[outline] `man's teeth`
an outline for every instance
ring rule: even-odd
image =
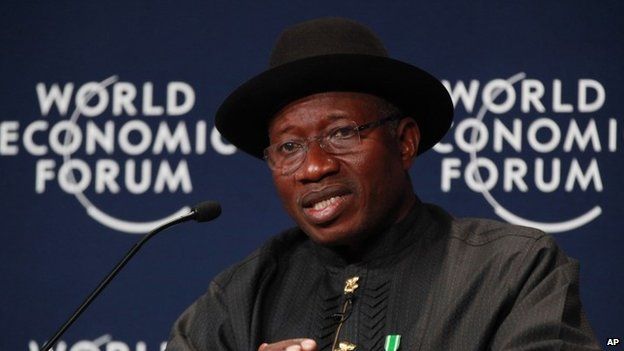
[[[335,196],[328,199],[315,203],[313,207],[315,211],[316,210],[322,210],[326,208],[330,205],[335,203],[339,200],[340,196]]]

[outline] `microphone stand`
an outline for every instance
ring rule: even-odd
[[[117,264],[107,276],[103,278],[101,282],[97,286],[88,296],[56,333],[48,340],[40,350],[43,351],[47,351],[54,346],[59,339],[84,311],[118,273],[149,239],[160,232],[174,225],[193,219],[197,216],[197,210],[193,209],[190,213],[177,218],[158,227],[146,234],[136,243],[133,246]]]

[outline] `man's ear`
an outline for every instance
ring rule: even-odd
[[[411,166],[418,153],[418,148],[421,136],[419,127],[413,118],[409,117],[405,117],[400,120],[396,131],[397,139],[399,143],[399,148],[404,169],[407,171]]]

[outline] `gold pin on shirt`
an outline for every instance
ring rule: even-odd
[[[340,318],[335,335],[331,350],[334,351],[348,351],[355,350],[356,345],[345,341],[339,343],[338,342],[340,332],[344,322],[346,321],[350,314],[350,306],[352,305],[353,295],[354,291],[360,286],[357,283],[359,279],[358,275],[350,278],[348,278],[345,282],[344,290],[345,300],[342,308],[340,313],[335,315]],[[336,347],[337,343],[338,343],[338,347]]]
[[[356,345],[348,342],[340,342],[337,349],[333,350],[336,351],[351,351],[356,349]]]
[[[344,294],[353,293],[359,286],[357,283],[360,277],[356,276],[346,280],[344,290]]]

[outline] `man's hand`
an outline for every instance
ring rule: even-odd
[[[281,341],[274,343],[270,344],[264,343],[260,345],[258,351],[317,351],[317,346],[315,341],[311,339],[300,338],[296,339],[292,339]]]

